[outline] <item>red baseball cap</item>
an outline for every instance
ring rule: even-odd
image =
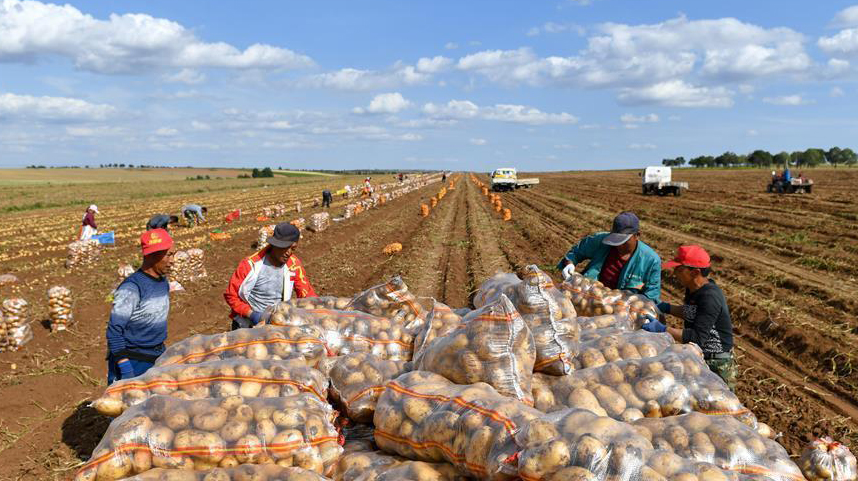
[[[142,234],[140,238],[142,253],[145,256],[157,252],[169,250],[173,245],[173,240],[167,231],[162,228],[147,231]]]
[[[687,245],[679,247],[675,259],[662,263],[662,270],[671,269],[681,265],[694,268],[709,268],[711,264],[710,256],[703,248],[697,245]]]

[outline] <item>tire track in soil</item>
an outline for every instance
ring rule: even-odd
[[[751,403],[761,420],[784,433],[783,444],[789,447],[793,453],[798,453],[810,434],[819,435],[829,433],[839,434],[842,439],[849,439],[854,443],[858,437],[858,405],[853,400],[851,393],[844,391],[825,379],[819,379],[814,370],[798,364],[792,358],[779,355],[778,350],[767,346],[765,341],[744,334],[740,326],[734,326],[737,335],[736,340],[737,348],[748,358],[753,361],[752,369],[758,371],[740,380],[740,394],[759,393],[754,387],[772,379],[777,379],[782,386],[791,386],[788,396],[796,401],[789,406],[793,412],[792,417],[784,420],[785,413],[772,407],[771,403]],[[528,196],[527,192],[510,195],[510,204],[519,209],[525,207],[524,215],[516,216],[514,211],[513,219],[532,215],[544,221],[556,212],[556,207],[539,206],[538,200],[525,201],[521,197]],[[803,416],[809,406],[816,406],[811,412],[833,412],[843,417],[838,420],[830,420],[821,424],[818,419]],[[680,298],[679,289],[665,282],[665,290],[672,293],[675,299]],[[731,305],[751,310],[755,308],[744,303],[731,299]],[[737,309],[733,316],[748,319],[749,315]],[[610,220],[610,214],[597,212],[593,214]],[[602,220],[589,223],[598,226],[604,224]],[[543,257],[543,262],[550,260]]]
[[[470,179],[464,179],[460,185],[466,190],[467,214],[466,227],[471,246],[468,253],[468,267],[471,279],[469,297],[469,305],[473,306],[470,301],[481,283],[498,271],[509,271],[512,264],[507,254],[501,245],[500,229],[493,217],[495,213],[488,210],[488,203],[476,186]]]

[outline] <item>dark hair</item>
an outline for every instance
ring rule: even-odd
[[[700,268],[698,269],[703,277],[707,277],[709,276],[711,272],[711,268],[707,267],[708,268]]]
[[[207,213],[207,207],[203,206],[204,207],[201,207],[202,212]]]
[[[179,221],[179,217],[175,215],[171,215],[170,218],[170,223],[178,223]]]

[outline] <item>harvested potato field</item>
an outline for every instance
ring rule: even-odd
[[[858,201],[849,189],[858,184],[858,169],[812,171],[816,186],[813,195],[765,194],[766,171],[677,171],[676,179],[690,182],[692,188],[678,197],[642,196],[638,172],[539,173],[539,186],[499,195],[500,207],[488,200],[470,174],[454,174],[447,183],[431,182],[316,232],[305,232],[298,252],[317,291],[322,295],[349,296],[399,273],[417,296],[430,296],[453,307],[473,307],[473,296],[480,284],[497,271],[520,271],[533,263],[559,281],[555,263],[582,236],[609,228],[612,217],[622,210],[634,210],[642,220],[642,238],[664,258],[672,257],[678,244],[699,243],[713,255],[715,280],[724,288],[733,316],[740,370],[738,399],[781,436],[778,440],[795,457],[812,437],[826,434],[846,442],[853,451],[858,447],[858,378],[853,365],[858,330],[858,233]],[[68,270],[63,266],[72,226],[80,223],[79,207],[3,214],[2,273],[16,275],[18,282],[0,285],[0,295],[27,299],[34,338],[18,351],[0,353],[0,462],[6,468],[0,479],[71,479],[104,435],[110,419],[97,414],[88,404],[105,392],[106,378],[104,331],[110,311],[110,294],[118,282],[117,268],[139,261],[137,238],[150,213],[174,211],[186,201],[207,202],[213,225],[173,229],[180,248],[202,248],[206,277],[187,282],[183,291],[172,293],[168,345],[198,333],[212,334],[229,330],[228,309],[221,296],[238,261],[254,252],[260,227],[324,211],[312,203],[324,187],[333,190],[359,179],[339,177],[295,185],[206,193],[194,198],[184,194],[98,206],[116,234],[116,246],[104,249],[94,265]],[[71,290],[74,320],[62,331],[51,332],[47,290],[56,285]],[[263,208],[284,203],[289,213],[277,219],[258,219]],[[681,298],[680,286],[667,275],[662,291],[670,302]],[[354,200],[335,196],[331,214],[340,215]],[[216,241],[208,233],[217,226],[231,237]],[[242,217],[226,224],[222,217],[240,207]],[[397,242],[402,250],[385,248]]]

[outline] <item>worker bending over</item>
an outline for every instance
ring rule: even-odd
[[[174,225],[179,223],[179,218],[175,215],[161,214],[157,214],[151,217],[146,226],[146,230],[161,229],[169,231],[169,226]]]
[[[674,259],[663,264],[663,269],[673,269],[673,273],[686,290],[683,305],[672,305],[664,301],[658,304],[659,311],[683,319],[683,328],[667,327],[663,314],[659,319],[652,319],[641,327],[651,332],[668,332],[677,342],[697,344],[703,352],[705,362],[711,370],[720,376],[731,390],[735,391],[738,372],[738,368],[732,353],[733,343],[732,323],[725,296],[719,286],[709,276],[711,268],[710,256],[702,247],[695,245],[680,246],[677,255]]]
[[[285,222],[276,225],[273,234],[267,238],[268,245],[257,253],[241,261],[231,278],[224,297],[231,309],[232,329],[252,327],[258,324],[267,322],[277,304],[294,296],[300,298],[317,296],[308,278],[302,263],[294,253],[300,238],[300,231],[292,224]]]
[[[189,227],[193,227],[197,223],[205,223],[206,221],[204,214],[208,213],[207,212],[207,207],[201,206],[194,204],[190,204],[182,207],[181,212],[187,222]]]
[[[164,342],[167,337],[167,325],[170,306],[169,297],[169,283],[166,276],[170,271],[174,253],[173,240],[164,229],[153,229],[145,232],[140,238],[143,260],[141,268],[126,278],[113,293],[113,305],[106,332],[108,348],[108,383],[141,375],[150,368],[165,348]]]
[[[611,232],[600,232],[586,237],[573,246],[560,261],[556,267],[562,272],[564,278],[570,277],[575,271],[575,266],[586,259],[590,261],[582,274],[586,277],[599,281],[608,288],[628,290],[642,294],[654,301],[659,301],[661,286],[661,260],[657,253],[640,239],[639,219],[633,212],[622,212],[614,218]]]
[[[322,194],[322,206],[325,208],[330,208],[332,200],[332,195],[330,191],[331,190],[325,189]]]

